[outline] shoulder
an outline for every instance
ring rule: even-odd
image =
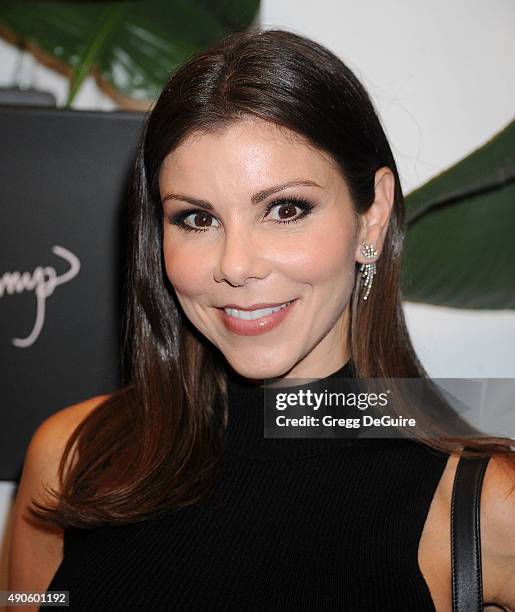
[[[515,611],[515,460],[512,459],[511,464],[499,455],[492,455],[485,473],[481,496],[481,509],[480,513],[481,529],[481,540],[484,574],[484,580],[489,582],[493,587],[494,602]]]
[[[45,419],[34,432],[26,452],[25,464],[54,481],[57,474],[58,465],[67,442],[78,425],[97,407],[111,395],[107,394],[93,397],[86,400],[66,407],[54,413]]]
[[[66,445],[75,429],[89,414],[105,400],[110,395],[99,395],[59,410],[45,419],[37,428],[32,436],[26,451],[18,495],[32,494],[39,498],[43,496],[43,482],[53,487],[58,487],[58,467]]]
[[[510,610],[515,610],[515,459],[508,460],[495,453],[489,460],[485,473],[481,491],[480,516],[481,547],[484,593],[485,601],[500,605]],[[445,486],[446,507],[450,505],[453,483],[460,456],[452,453],[446,469],[447,475]]]
[[[56,412],[42,422],[34,433],[26,450],[22,473],[15,500],[12,517],[9,552],[9,590],[43,591],[49,583],[62,558],[63,532],[60,528],[44,525],[34,519],[28,512],[34,501],[48,504],[47,487],[59,490],[59,466],[65,446],[76,427],[98,406],[110,395],[101,395],[67,407]]]
[[[74,429],[96,408],[104,401],[111,397],[110,393],[92,397],[81,402],[76,403],[63,408],[52,414],[43,421],[34,432],[30,442],[29,447],[39,447],[41,442],[46,442],[50,437],[54,442],[62,441],[64,437],[67,439]]]
[[[481,492],[480,515],[481,543],[483,579],[483,592],[485,602],[500,605],[509,610],[515,610],[515,465],[513,461],[511,465],[498,455],[493,455],[489,461],[485,473]],[[454,480],[460,455],[456,453],[450,453],[442,476],[434,496],[420,542],[419,563],[438,609],[447,610],[451,597],[450,526],[451,503]]]

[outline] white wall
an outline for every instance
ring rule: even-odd
[[[355,2],[348,0],[319,0],[315,2],[292,0],[262,0],[261,23],[267,27],[284,27],[308,36],[327,46],[345,60],[364,83],[376,105],[393,148],[404,189],[408,192],[477,148],[512,119],[515,82],[513,75],[515,5],[512,0],[391,0]],[[422,360],[431,375],[438,377],[515,377],[515,315],[514,311],[480,312],[447,309],[407,303],[405,309],[410,330]],[[61,105],[66,97],[66,80],[26,57],[19,75],[22,82],[53,91]],[[117,106],[97,89],[92,79],[88,79],[76,99],[75,108],[113,109]],[[19,54],[14,48],[0,41],[0,86],[11,84]],[[12,485],[0,482],[0,533],[6,519]]]
[[[515,4],[512,0],[393,0],[354,2],[350,0],[319,0],[315,2],[296,2],[292,0],[262,0],[261,23],[267,27],[285,27],[312,38],[328,47],[349,65],[366,86],[378,109],[395,155],[404,189],[409,192],[480,145],[513,118],[515,86],[513,75]]]

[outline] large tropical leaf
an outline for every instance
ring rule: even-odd
[[[196,53],[232,31],[246,28],[251,23],[259,5],[259,0],[80,0],[42,1],[4,0],[0,3],[0,34],[12,42],[22,42],[43,61],[71,77],[70,93],[66,104],[71,103],[85,77],[93,70],[99,86],[125,107],[136,109],[146,109],[160,91],[170,72]]]
[[[445,306],[478,309],[515,309],[515,120],[482,147],[411,194],[406,198],[408,221],[402,284],[405,299]]]

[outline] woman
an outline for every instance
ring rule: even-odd
[[[130,212],[131,233],[127,343],[133,360],[130,384],[111,396],[92,399],[54,414],[37,430],[29,446],[16,505],[11,562],[11,590],[69,590],[72,609],[247,609],[451,610],[449,520],[451,491],[457,462],[464,445],[492,455],[484,479],[481,509],[484,602],[515,609],[514,462],[510,440],[264,439],[260,384],[267,379],[425,377],[409,340],[400,301],[399,274],[404,223],[403,198],[394,159],[371,102],[352,72],[327,49],[292,32],[257,29],[233,34],[174,73],[147,120],[136,165]],[[56,507],[45,496],[44,482],[55,490]]]

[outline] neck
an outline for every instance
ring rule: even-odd
[[[253,385],[246,377],[239,376],[232,371],[227,371],[228,411],[224,416],[225,438],[225,448],[229,453],[263,458],[267,457],[290,456],[305,456],[309,454],[328,451],[350,443],[348,439],[340,438],[331,439],[325,438],[292,438],[294,439],[264,437],[264,412],[265,390],[262,386]],[[321,385],[327,380],[338,378],[352,378],[354,373],[351,361],[334,370],[327,376],[321,378]],[[301,386],[305,383],[302,379]],[[267,379],[267,386],[270,379]]]
[[[310,371],[306,368],[297,368],[298,364],[280,376],[264,379],[256,378],[252,378],[240,375],[236,370],[227,364],[227,370],[232,378],[238,382],[255,388],[257,387],[262,388],[267,384],[277,383],[284,379],[303,379],[310,380],[318,378],[324,378],[333,376],[343,370],[346,366],[351,365],[350,355],[346,355],[345,358],[329,363],[317,368],[317,372]]]

